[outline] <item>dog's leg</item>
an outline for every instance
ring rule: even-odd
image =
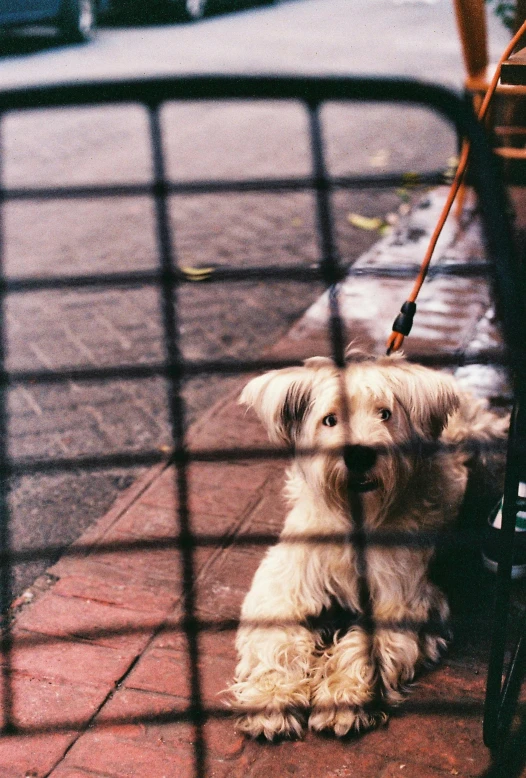
[[[409,630],[410,629],[378,629],[374,635],[374,652],[377,659],[378,669],[382,684],[381,694],[387,702],[392,705],[398,704],[402,701],[404,688],[413,680],[416,668],[421,658],[420,643],[417,632]]]
[[[378,665],[378,669],[382,684],[381,692],[384,699],[391,705],[396,705],[402,702],[407,685],[412,681],[419,666],[428,663],[436,663],[447,647],[447,641],[444,636],[431,632],[424,631],[420,634],[416,631],[409,628],[396,628],[390,629],[379,628],[374,633],[374,652]],[[407,620],[414,620],[414,615],[407,614]]]
[[[373,639],[373,654],[378,666],[382,695],[389,704],[396,705],[403,699],[404,688],[412,681],[419,665],[437,662],[447,646],[449,609],[446,599],[440,590],[427,579],[426,569],[429,553],[404,549],[392,553],[377,549],[374,553],[375,561],[371,567],[373,580],[381,578],[382,586],[373,586],[373,610],[375,629]],[[396,577],[397,568],[400,574]]]
[[[386,716],[382,712],[367,709],[374,699],[376,670],[371,657],[371,637],[361,626],[355,626],[335,643],[320,657],[313,681],[313,710],[309,719],[309,728],[317,731],[332,730],[339,736],[343,736],[352,730],[363,730],[372,728]]]
[[[420,631],[420,640],[421,658],[424,663],[433,664],[437,663],[446,650],[448,645],[452,638],[452,632],[450,626],[450,609],[446,598],[442,591],[431,582],[427,580],[427,596],[426,600],[427,622],[424,629]]]
[[[238,713],[237,729],[254,737],[263,735],[270,740],[276,737],[296,737],[301,735],[311,695],[311,673],[314,660],[315,640],[313,633],[303,625],[307,617],[319,613],[325,603],[321,601],[322,591],[309,577],[308,569],[313,557],[312,551],[299,544],[277,544],[266,556],[259,568],[242,607],[241,624],[236,640],[239,657],[234,683],[230,688],[232,708]]]

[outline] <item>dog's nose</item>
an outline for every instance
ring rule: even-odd
[[[349,445],[345,447],[344,454],[344,460],[348,469],[357,472],[364,473],[372,468],[376,462],[377,456],[375,449],[367,446],[359,445]]]

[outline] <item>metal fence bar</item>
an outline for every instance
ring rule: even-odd
[[[11,278],[0,281],[0,294],[24,294],[46,290],[58,290],[84,288],[127,288],[149,286],[155,287],[161,283],[172,285],[181,285],[196,282],[189,277],[187,272],[174,270],[167,277],[153,270],[87,275],[65,275],[48,278],[39,277]],[[232,268],[219,266],[210,270],[200,283],[264,280],[270,283],[286,280],[310,283],[324,279],[318,267],[278,266],[268,265],[261,267]],[[418,269],[415,264],[403,264],[396,266],[357,267],[343,263],[340,269],[342,282],[346,277],[375,278],[413,278]],[[455,275],[468,277],[489,275],[491,268],[487,262],[474,262],[467,265],[453,262],[429,268],[428,279],[445,275]]]
[[[333,359],[338,367],[343,367],[345,359],[345,346],[337,295],[338,291],[336,284],[341,280],[340,263],[333,232],[333,220],[331,198],[331,185],[328,177],[324,155],[324,146],[320,114],[320,104],[316,102],[307,103],[312,161],[314,177],[314,189],[316,197],[316,219],[319,242],[320,258],[319,265],[322,277],[329,291],[330,339]]]
[[[414,713],[420,713],[426,715],[437,715],[446,717],[454,715],[460,717],[478,719],[480,715],[480,706],[477,702],[465,701],[451,701],[439,699],[431,701],[421,702],[415,700],[407,700],[404,707]],[[183,708],[171,712],[134,715],[124,718],[117,716],[105,716],[103,720],[96,722],[97,728],[102,730],[125,724],[165,725],[172,724],[188,724],[191,720],[191,712],[187,709]],[[74,729],[82,730],[85,725],[85,721],[79,718],[53,724],[45,722],[29,725],[22,724],[17,727],[16,734],[26,736],[53,734]],[[207,718],[216,720],[230,719],[232,715],[227,709],[210,705],[206,710]],[[503,773],[497,774],[493,773],[486,773],[493,778],[504,778]]]
[[[348,463],[350,432],[350,413],[345,382],[345,357],[346,341],[345,326],[341,315],[338,296],[339,289],[338,282],[340,274],[339,259],[333,235],[333,218],[331,206],[331,185],[328,179],[324,156],[324,147],[322,127],[320,119],[320,103],[309,103],[309,123],[311,134],[311,144],[316,185],[317,222],[322,254],[320,266],[328,287],[329,305],[329,332],[332,357],[340,372],[339,385],[339,398],[345,442],[343,452],[344,462]],[[354,492],[349,485],[347,492],[347,509],[354,525],[353,537],[346,537],[342,544],[352,543],[357,574],[358,598],[360,609],[359,624],[366,634],[371,651],[374,631],[373,618],[369,585],[362,497]]]
[[[206,752],[203,727],[205,715],[202,699],[200,674],[198,662],[199,654],[198,631],[195,626],[195,576],[194,553],[195,545],[191,524],[187,467],[185,410],[182,395],[182,384],[179,371],[173,371],[168,380],[168,401],[172,438],[177,455],[173,486],[178,498],[177,516],[179,523],[178,533],[182,563],[183,588],[182,595],[189,670],[190,694],[189,717],[195,732],[194,754],[196,778],[204,778],[206,774]],[[154,196],[160,266],[164,277],[173,271],[174,249],[171,230],[160,117],[160,103],[148,104],[148,113],[153,160]],[[161,293],[164,345],[167,360],[172,364],[181,364],[183,360],[180,349],[180,336],[176,287],[162,282],[160,289]]]
[[[472,137],[476,121],[470,107],[451,90],[433,83],[407,78],[286,75],[282,76],[240,75],[192,75],[180,77],[162,77],[38,86],[8,89],[0,92],[0,111],[15,111],[59,107],[123,103],[158,104],[172,100],[200,101],[207,100],[278,100],[301,101],[312,104],[332,101],[385,102],[405,104],[419,104],[433,109],[447,118],[464,133]]]
[[[0,547],[7,557],[0,568],[0,649],[2,660],[1,679],[2,687],[0,695],[3,715],[1,731],[7,735],[15,730],[13,719],[13,695],[11,666],[13,641],[8,613],[13,597],[12,590],[11,533],[8,497],[8,475],[4,467],[9,461],[7,426],[7,386],[0,386],[0,470],[0,541]],[[4,275],[5,248],[4,209],[3,193],[1,187],[4,165],[3,130],[3,115],[0,111],[0,276]],[[4,369],[6,353],[5,310],[3,298],[0,302],[0,369]]]
[[[308,177],[289,177],[291,178],[245,179],[224,181],[216,180],[208,180],[197,182],[165,182],[167,192],[171,194],[196,194],[297,191],[313,190],[316,181]],[[64,200],[73,199],[117,197],[135,197],[143,195],[153,196],[152,185],[147,183],[98,185],[21,188],[5,188],[5,199],[16,201]],[[372,176],[347,176],[329,177],[332,186],[341,189],[378,189],[404,186],[410,183],[411,187],[439,185],[447,182],[449,173],[439,170],[413,175],[409,178],[404,172]]]
[[[374,531],[366,530],[365,537],[368,546],[451,549],[455,548],[470,549],[477,545],[480,533],[467,530],[451,533],[424,531],[417,534],[413,532],[383,531]],[[38,560],[51,560],[59,554],[69,558],[84,557],[94,550],[91,544],[77,543],[66,550],[60,545],[39,546],[0,554],[0,564],[20,564]],[[174,549],[181,549],[185,544],[177,533],[166,539],[122,540],[97,544],[96,552],[98,556],[111,555],[120,550],[130,553]],[[299,539],[304,544],[329,545],[337,543],[354,542],[356,538],[355,530],[349,532],[328,534],[318,533],[283,539],[282,543],[296,543]],[[246,547],[268,546],[279,540],[279,532],[245,532],[235,536],[235,546]],[[223,534],[206,533],[199,532],[193,535],[194,548],[219,547],[227,537]]]
[[[257,359],[229,361],[223,360],[189,361],[183,363],[155,362],[145,365],[120,364],[113,367],[92,368],[76,367],[54,370],[22,370],[7,372],[0,371],[0,385],[18,386],[31,385],[45,385],[64,382],[70,380],[85,382],[108,380],[114,378],[122,380],[133,380],[142,378],[179,376],[183,379],[207,374],[242,375],[258,371],[277,369],[301,364],[299,360],[289,359],[262,358]],[[471,352],[465,355],[453,354],[413,354],[407,359],[420,364],[447,367],[477,364],[488,364],[505,367],[509,364],[504,350],[499,347]]]

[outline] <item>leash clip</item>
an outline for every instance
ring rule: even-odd
[[[393,323],[392,330],[405,336],[408,336],[412,328],[414,316],[417,308],[416,303],[407,300],[402,306],[400,312]]]

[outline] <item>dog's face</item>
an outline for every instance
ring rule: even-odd
[[[407,482],[414,469],[421,442],[436,440],[447,423],[449,415],[458,407],[459,399],[453,380],[449,376],[409,363],[397,356],[377,359],[362,358],[351,362],[344,370],[338,370],[330,359],[320,358],[307,360],[304,366],[272,371],[249,382],[239,401],[254,408],[265,425],[272,441],[292,446],[295,450],[301,472],[310,485],[330,503],[345,501],[348,488],[364,495],[371,493],[384,500],[388,499]]]

